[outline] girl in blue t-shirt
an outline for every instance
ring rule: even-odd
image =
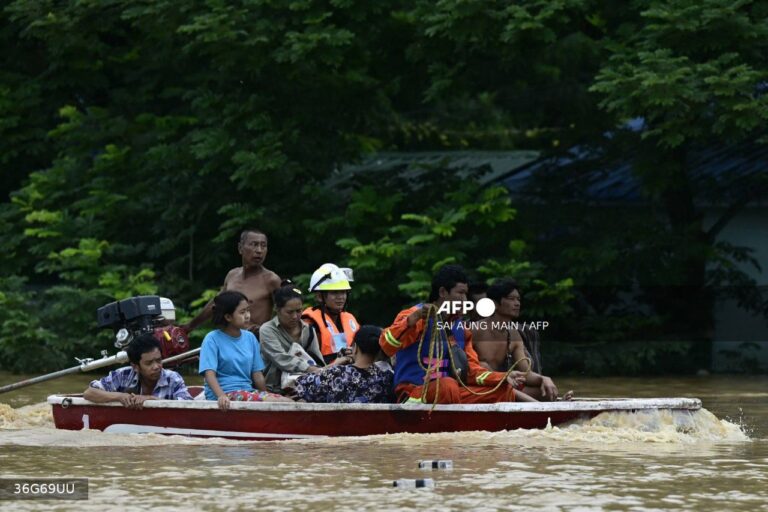
[[[248,298],[238,291],[225,291],[215,297],[213,308],[213,321],[219,328],[207,334],[201,347],[199,373],[205,377],[205,397],[210,400],[217,400],[220,409],[225,410],[229,409],[230,401],[290,401],[290,399],[267,392],[264,376],[262,372],[265,366],[260,353],[260,345],[255,335],[246,329],[250,322],[250,308]]]

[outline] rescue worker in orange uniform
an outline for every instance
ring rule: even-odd
[[[395,394],[401,402],[415,402],[448,404],[475,403],[493,403],[503,401],[527,401],[533,399],[514,389],[524,384],[524,373],[512,372],[509,376],[504,372],[491,371],[480,365],[477,355],[472,345],[472,332],[465,328],[459,315],[443,315],[437,312],[445,301],[467,301],[468,279],[462,267],[458,265],[445,265],[433,276],[430,302],[417,305],[400,312],[395,319],[392,325],[382,331],[379,342],[386,355],[395,356]],[[458,362],[462,365],[460,377],[452,373],[452,367]],[[433,346],[431,342],[434,328],[439,331]],[[436,353],[443,357],[436,358]]]
[[[338,357],[349,357],[354,336],[359,329],[359,324],[354,316],[345,310],[348,294],[351,289],[350,282],[353,278],[351,269],[340,268],[334,264],[325,263],[311,275],[309,292],[314,293],[318,305],[304,310],[302,317],[307,323],[315,329],[320,345],[320,349],[326,364],[330,364]]]

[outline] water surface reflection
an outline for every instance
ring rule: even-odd
[[[44,404],[0,411],[0,463],[5,477],[69,476],[90,478],[90,499],[86,502],[12,502],[13,510],[103,510],[109,508],[172,510],[282,510],[311,508],[317,510],[401,509],[490,510],[760,510],[768,501],[768,378],[716,378],[702,379],[599,379],[562,382],[585,396],[698,396],[707,408],[682,419],[665,413],[609,414],[563,427],[536,431],[418,435],[399,435],[284,442],[245,442],[142,435],[112,435],[94,431],[71,432],[52,430]],[[393,490],[392,479],[434,477],[435,489]],[[424,471],[417,468],[419,459],[453,459],[454,471]]]

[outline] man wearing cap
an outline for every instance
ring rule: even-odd
[[[281,280],[277,274],[263,266],[268,252],[268,242],[266,234],[257,229],[246,229],[241,233],[238,245],[238,250],[242,260],[242,266],[230,270],[225,278],[221,291],[238,291],[244,294],[250,301],[250,325],[248,329],[256,335],[261,325],[271,319],[273,309],[272,294],[280,285]],[[212,299],[197,316],[182,328],[188,333],[211,318],[213,305]]]
[[[350,283],[353,279],[352,270],[347,268],[341,268],[331,263],[326,263],[317,269],[311,276],[309,292],[314,293],[318,305],[304,310],[302,317],[309,325],[315,329],[320,345],[321,352],[326,363],[331,363],[340,355],[348,354],[355,335],[360,328],[355,316],[345,310],[348,294],[351,289]]]

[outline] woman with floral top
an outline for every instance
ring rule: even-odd
[[[363,325],[355,335],[352,350],[353,364],[326,366],[321,372],[301,375],[296,382],[296,399],[308,402],[341,403],[389,403],[394,401],[393,385],[393,372],[387,363],[375,362],[380,351],[379,340],[381,328],[370,325]]]

